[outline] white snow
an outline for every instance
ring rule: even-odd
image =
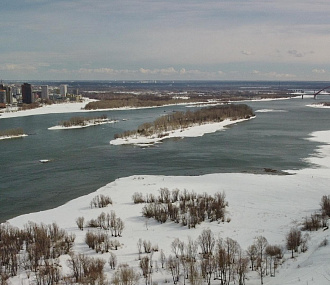
[[[309,104],[305,106],[315,108],[320,108],[329,109],[330,107],[330,106],[326,106],[321,103],[317,103],[319,104]]]
[[[255,113],[261,113],[276,112],[287,112],[286,110],[274,109],[258,109],[260,110],[256,110]]]
[[[226,119],[221,122],[213,123],[209,123],[201,125],[197,125],[182,129],[178,129],[162,133],[160,138],[157,133],[149,137],[138,135],[122,138],[118,138],[110,141],[110,144],[115,145],[127,145],[129,144],[141,146],[146,146],[155,144],[160,142],[166,139],[173,138],[196,137],[203,136],[204,134],[211,133],[222,130],[227,126],[248,120],[250,119],[243,119],[235,120]],[[251,119],[255,117],[251,117]]]
[[[0,136],[0,140],[11,139],[22,138],[28,136],[27,134],[21,134],[23,135],[19,135],[7,136],[9,135],[4,136]]]

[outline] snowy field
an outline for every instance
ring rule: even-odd
[[[255,237],[264,236],[270,244],[278,245],[285,248],[286,235],[293,226],[301,227],[303,220],[320,209],[320,203],[322,195],[329,195],[330,175],[330,131],[314,132],[309,139],[320,142],[321,146],[310,157],[306,158],[313,166],[310,168],[297,171],[285,170],[292,175],[276,175],[237,173],[224,173],[199,176],[133,176],[117,179],[93,193],[73,200],[55,209],[20,216],[9,220],[10,224],[21,228],[30,221],[47,224],[55,222],[69,233],[75,234],[76,238],[73,250],[80,253],[109,260],[109,253],[97,254],[86,245],[84,241],[87,230],[82,231],[77,228],[76,221],[77,217],[84,217],[86,221],[97,218],[103,212],[115,211],[116,215],[124,221],[125,226],[122,237],[117,238],[121,245],[115,253],[119,263],[126,263],[140,272],[139,265],[137,243],[139,239],[150,241],[152,245],[158,245],[159,251],[153,254],[153,260],[159,261],[161,248],[167,257],[172,254],[171,244],[176,237],[187,243],[189,237],[196,240],[203,230],[209,228],[216,237],[229,238],[236,240],[244,251],[253,244]],[[170,222],[161,224],[153,220],[142,217],[141,211],[144,204],[133,204],[132,195],[136,192],[140,192],[144,195],[151,194],[158,196],[160,188],[167,188],[171,191],[175,189],[193,191],[199,194],[206,192],[211,195],[218,192],[224,192],[229,205],[227,211],[225,222],[204,222],[192,229]],[[294,259],[290,259],[291,253],[285,250],[284,263],[277,268],[276,277],[265,276],[263,284],[276,285],[293,285],[308,284],[323,285],[330,284],[330,246],[319,246],[325,239],[329,240],[330,230],[311,232],[307,252],[296,254]],[[95,196],[102,194],[111,197],[113,204],[105,208],[90,208],[90,202]],[[152,275],[154,284],[165,284],[166,280],[173,284],[170,273],[161,267],[158,262],[159,270]],[[9,284],[22,285],[32,284],[25,273],[21,272],[18,277],[11,278]],[[255,271],[247,274],[246,285],[260,284],[260,279]],[[60,259],[64,275],[68,270],[66,260],[68,256],[64,256]],[[105,271],[109,281],[114,272],[106,262]],[[145,284],[145,280],[141,277],[139,284]],[[211,284],[219,284],[219,281],[211,280]],[[182,277],[178,284],[183,284]]]

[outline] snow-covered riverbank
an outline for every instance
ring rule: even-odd
[[[0,119],[19,117],[29,116],[36,115],[52,114],[59,113],[67,113],[84,112],[83,108],[90,102],[96,100],[92,100],[88,98],[83,98],[85,99],[81,102],[68,102],[57,104],[45,105],[34,109],[26,110],[19,110],[16,108],[12,108],[8,110],[10,111],[4,110],[0,113]]]
[[[22,134],[20,135],[14,135],[10,136],[8,135],[4,136],[0,136],[0,140],[13,139],[22,138],[27,136],[27,134]]]

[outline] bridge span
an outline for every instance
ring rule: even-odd
[[[313,94],[312,94],[315,100],[316,98],[316,96],[319,95],[330,95],[330,93],[325,94],[321,94],[323,91],[330,88],[330,86],[328,86],[326,87],[321,89]],[[302,98],[303,100],[303,96],[308,94],[302,94]]]

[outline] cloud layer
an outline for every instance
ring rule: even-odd
[[[219,0],[184,0],[180,1],[168,0],[116,0],[112,1],[104,0],[21,0],[13,1],[5,0],[0,23],[3,41],[0,47],[0,76],[4,79],[169,79],[199,79],[222,80],[238,79],[247,80],[277,80],[281,74],[286,79],[303,80],[327,80],[330,61],[328,54],[330,22],[328,17],[330,10],[330,1],[321,1],[293,0],[289,2],[281,0],[267,1]]]

